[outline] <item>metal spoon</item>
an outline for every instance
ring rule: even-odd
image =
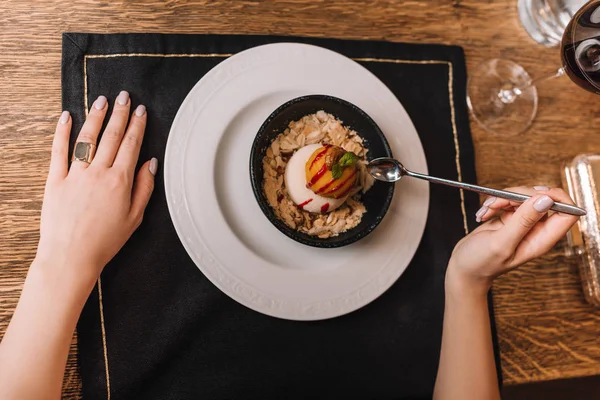
[[[404,176],[407,176],[462,189],[519,202],[523,202],[530,198],[531,196],[521,194],[508,191],[493,189],[466,183],[458,182],[426,175],[414,172],[407,169],[397,160],[390,158],[378,158],[369,162],[367,166],[367,170],[375,179],[386,182],[395,182],[399,180]],[[552,210],[578,216],[586,215],[586,211],[578,207],[561,203],[556,203],[550,208]]]

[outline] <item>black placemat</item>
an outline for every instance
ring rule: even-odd
[[[170,219],[165,198],[162,170],[158,171],[155,190],[142,226],[104,271],[99,286],[92,292],[78,324],[80,368],[85,399],[113,399],[318,399],[398,399],[431,397],[439,358],[444,300],[444,272],[454,244],[465,234],[465,226],[475,228],[474,214],[478,206],[477,196],[466,192],[463,201],[458,190],[432,185],[429,214],[423,240],[411,264],[399,280],[376,301],[349,315],[320,322],[296,322],[267,317],[236,303],[213,286],[191,261],[178,239]],[[103,35],[70,33],[63,36],[62,88],[64,108],[73,114],[73,141],[84,120],[84,108],[102,93],[112,101],[121,89],[129,90],[134,107],[142,101],[148,108],[148,126],[140,160],[156,156],[162,164],[169,129],[180,104],[198,79],[229,55],[251,47],[278,41],[292,41],[316,44],[354,58],[380,60],[360,62],[382,80],[402,102],[421,136],[431,174],[456,180],[460,170],[463,181],[476,182],[474,158],[465,99],[466,70],[462,48],[451,46],[273,37],[135,34]]]

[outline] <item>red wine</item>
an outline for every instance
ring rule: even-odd
[[[574,83],[587,90],[594,93],[600,94],[600,0],[595,0],[590,2],[580,9],[574,16],[568,25],[562,37],[561,52],[563,67],[568,75]]]

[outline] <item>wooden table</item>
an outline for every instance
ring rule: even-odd
[[[558,49],[546,49],[532,41],[520,26],[516,11],[517,0],[429,0],[330,1],[326,0],[247,1],[206,0],[202,1],[148,0],[140,4],[130,1],[65,1],[3,0],[0,4],[0,335],[4,332],[16,305],[29,264],[34,256],[38,237],[38,224],[53,129],[61,110],[60,73],[62,31],[107,33],[122,32],[277,34],[455,44],[465,47],[469,69],[490,58],[499,57],[518,61],[535,77],[559,67]],[[577,260],[565,258],[559,248],[542,258],[496,280],[494,297],[505,384],[600,374],[600,349],[597,338],[600,327],[600,312],[584,302],[577,272]],[[479,183],[499,187],[541,184],[560,185],[559,167],[562,160],[583,152],[600,151],[600,98],[579,89],[565,77],[540,86],[539,114],[532,129],[518,137],[494,137],[472,122]],[[81,389],[76,367],[76,349],[74,345],[65,379],[65,398],[79,398]]]

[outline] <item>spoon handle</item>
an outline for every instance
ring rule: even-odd
[[[532,196],[530,196],[508,191],[489,188],[471,184],[434,177],[406,170],[406,175],[412,177],[432,182],[475,192],[482,194],[506,199],[519,202],[524,202]],[[577,216],[587,215],[584,209],[571,205],[560,203],[555,203],[551,208],[551,210]]]

